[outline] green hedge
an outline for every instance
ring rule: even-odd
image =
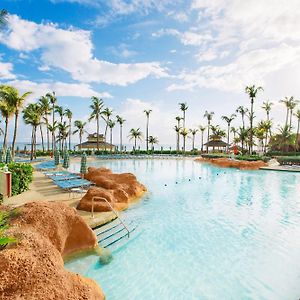
[[[295,151],[290,152],[274,151],[270,151],[265,155],[270,156],[300,156],[300,152],[293,152]]]
[[[294,164],[299,165],[300,163],[300,156],[281,156],[283,157],[278,157],[277,160],[278,161],[280,165],[290,165]]]
[[[237,155],[233,158],[237,160],[250,161],[258,161],[263,160],[261,161],[266,161],[270,158],[265,157],[261,157],[257,155]],[[202,154],[202,157],[207,158],[231,158],[231,156],[227,154],[223,153],[214,153],[210,154]]]
[[[33,168],[30,164],[24,163],[18,163],[12,162],[8,164],[8,169],[12,174],[12,196],[17,195],[29,189],[29,185],[32,181],[33,177]],[[2,168],[6,165],[4,163],[0,163],[0,168]]]

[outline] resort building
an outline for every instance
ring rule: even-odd
[[[97,133],[92,133],[94,134],[89,134],[87,138],[87,141],[84,142],[76,145],[77,148],[82,150],[85,149],[93,150],[97,150]],[[99,134],[99,150],[106,150],[111,151],[109,150],[115,151],[115,145],[108,143],[105,140],[105,138],[103,134]]]

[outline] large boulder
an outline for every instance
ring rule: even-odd
[[[20,213],[17,218],[13,221],[9,230],[9,234],[16,237],[18,241],[17,244],[9,246],[0,252],[0,299],[59,299],[63,300],[72,299],[103,299],[105,298],[101,289],[93,280],[86,278],[68,271],[64,267],[63,257],[75,252],[94,248],[97,244],[96,236],[74,209],[62,203],[33,202],[26,204],[20,208]]]
[[[92,207],[92,200],[95,196],[99,197],[104,198],[109,202],[114,209],[119,210],[123,210],[127,208],[130,203],[142,196],[146,189],[144,185],[137,181],[136,176],[130,173],[115,174],[111,172],[111,170],[104,168],[98,168],[90,167],[87,174],[85,174],[85,179],[89,180],[95,183],[96,187],[91,187],[83,198],[82,198],[77,207],[77,209],[88,211],[91,211]],[[104,199],[95,199],[94,204],[94,211],[98,212],[109,211],[111,210],[111,208]]]

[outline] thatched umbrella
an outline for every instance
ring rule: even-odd
[[[7,149],[6,154],[6,159],[5,160],[6,164],[8,164],[12,161],[12,157],[11,154],[10,149]]]
[[[60,157],[60,155],[58,150],[57,149],[54,153],[54,161],[56,166],[59,165],[60,159],[59,155]]]
[[[80,173],[82,174],[86,174],[87,172],[87,158],[86,153],[83,153],[82,157],[81,158],[81,162]]]
[[[69,166],[69,154],[66,152],[65,151],[63,163],[63,168],[66,168],[66,170]]]

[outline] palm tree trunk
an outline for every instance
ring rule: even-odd
[[[287,127],[288,123],[288,117],[289,113],[289,109],[287,106],[286,120],[285,124]]]
[[[46,119],[47,134],[47,151],[50,151],[50,139],[49,134],[49,130],[48,126],[49,128],[48,116],[46,115],[45,121]]]
[[[123,145],[122,144],[122,125],[120,125],[120,151],[122,152]]]
[[[249,149],[250,155],[252,154],[253,146],[253,110],[254,98],[251,98],[251,105],[250,120],[250,142]]]
[[[15,124],[13,137],[12,146],[12,152],[11,150],[12,156],[14,156],[14,151],[16,139],[17,134],[18,122],[18,116],[19,112],[17,109],[15,112]]]
[[[201,137],[201,152],[203,152],[203,137],[204,133],[202,130]]]
[[[185,146],[186,140],[185,136],[183,136],[183,151],[185,154],[185,148],[186,144]]]
[[[146,150],[148,153],[148,143],[149,129],[149,116],[147,116],[146,129]]]
[[[137,138],[135,136],[135,148],[134,146],[135,149],[133,150],[136,150],[136,146]]]
[[[7,144],[8,127],[8,117],[5,117],[5,129],[4,136],[3,145],[3,149],[6,150]]]
[[[112,154],[112,127],[110,130],[110,145],[111,143],[110,147],[110,151]]]
[[[193,135],[192,146],[192,150],[196,149],[195,148],[194,145],[195,147],[194,143],[195,145],[195,135]]]
[[[293,110],[291,108],[290,113],[290,124],[289,125],[291,130],[292,126],[292,114]]]
[[[295,149],[297,151],[299,147],[299,139],[298,135],[299,137],[300,123],[300,118],[298,119],[297,130],[296,139],[295,144],[296,142]]]
[[[70,117],[69,122],[69,151],[71,151],[71,138],[72,132],[71,128],[72,124],[72,120]]]
[[[245,128],[244,115],[243,113],[242,115],[242,124],[244,130]]]
[[[34,141],[34,158],[36,158],[36,151],[37,137],[36,139],[37,135],[37,126],[35,126]]]
[[[208,120],[208,126],[207,139],[207,144],[209,141],[209,137],[210,127],[210,123]],[[208,152],[208,145],[206,146],[207,150],[207,154]]]
[[[55,142],[55,132],[53,129],[52,134],[52,151],[54,154],[55,147],[56,149],[55,145],[56,147]],[[55,115],[55,107],[53,102],[52,111],[52,126],[54,130]]]
[[[229,151],[229,147],[230,137],[230,122],[228,125],[227,141],[227,153]]]
[[[40,130],[41,138],[43,153],[45,150],[44,145],[44,141],[42,129],[42,124],[40,124]]]
[[[99,151],[99,117],[98,115],[96,120],[97,124],[97,151]]]
[[[80,152],[82,149],[82,135],[83,134],[79,133],[80,145]]]
[[[33,157],[33,151],[34,137],[34,125],[32,128],[31,144],[31,149],[30,158],[32,161]]]

